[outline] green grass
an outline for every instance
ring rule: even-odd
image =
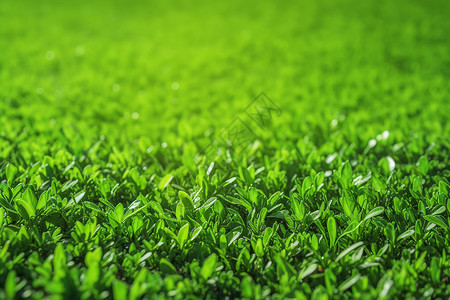
[[[71,299],[242,298],[305,299],[352,298],[447,299],[450,295],[450,205],[449,194],[450,100],[450,6],[448,1],[279,1],[135,1],[2,1],[0,10],[0,299]],[[259,126],[248,115],[262,109],[261,91],[270,97],[269,108],[277,109]],[[233,130],[245,128],[244,142],[232,138]]]

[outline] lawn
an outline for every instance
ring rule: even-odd
[[[444,0],[422,1],[361,1],[351,0],[323,1],[187,1],[183,0],[133,1],[60,1],[0,1],[0,299],[378,299],[448,299],[450,295],[450,124],[450,2]]]

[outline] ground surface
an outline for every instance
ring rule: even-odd
[[[450,296],[449,163],[450,32],[449,1],[227,1],[135,1],[2,1],[0,10],[0,298],[112,298],[266,298],[444,298]]]

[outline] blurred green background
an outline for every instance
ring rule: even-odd
[[[269,133],[272,138],[294,140],[307,135],[314,136],[318,142],[326,140],[331,120],[337,120],[343,131],[363,127],[359,137],[365,141],[386,130],[401,140],[403,136],[417,133],[434,137],[448,135],[450,55],[449,1],[109,1],[20,1],[2,0],[0,4],[0,131],[3,158],[8,157],[13,150],[5,139],[14,139],[26,157],[32,146],[52,148],[47,139],[40,140],[39,135],[53,135],[57,147],[67,144],[81,149],[104,135],[113,142],[123,143],[146,137],[150,143],[168,141],[176,147],[189,140],[211,139],[213,130],[220,130],[261,91],[265,91],[286,112]],[[61,140],[60,129],[65,132],[66,140]]]

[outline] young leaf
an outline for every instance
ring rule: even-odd
[[[46,191],[47,192],[43,192],[39,198],[39,199],[36,206],[36,210],[38,210],[46,207],[46,204],[48,200],[49,196],[48,197],[48,192]]]
[[[338,290],[341,292],[343,292],[352,286],[361,279],[361,275],[360,274],[356,274],[345,280],[340,286],[339,284]]]
[[[175,212],[177,220],[180,221],[184,218],[185,212],[185,207],[183,203],[184,202],[179,202],[176,207],[176,211]]]
[[[263,237],[263,243],[264,247],[267,247],[272,236],[273,232],[273,228],[271,227],[267,227],[264,232]]]
[[[168,275],[173,274],[177,274],[177,270],[176,269],[170,261],[169,261],[165,258],[161,258],[160,263],[160,269],[163,274],[167,274]]]
[[[149,203],[148,203],[152,209],[154,209],[158,214],[163,215],[164,213],[164,211],[160,203],[159,203],[155,201],[149,201]]]
[[[187,193],[183,191],[179,191],[178,194],[179,199],[180,199],[184,206],[187,211],[190,211],[194,209],[194,204],[192,199]]]
[[[120,280],[116,280],[112,285],[113,291],[113,296],[114,300],[128,299],[127,298],[128,287],[126,283]]]
[[[58,243],[55,249],[53,258],[53,262],[54,270],[58,272],[59,273],[64,272],[64,270],[66,267],[66,258],[64,248],[62,244],[60,243]]]
[[[374,190],[378,192],[385,193],[386,189],[386,185],[384,181],[382,180],[381,176],[377,175],[373,175],[375,176],[372,176],[372,186]]]
[[[201,207],[197,208],[197,210],[204,209],[208,208],[209,207],[214,204],[217,200],[217,197],[212,197],[210,198],[206,201],[205,202]]]
[[[415,230],[411,229],[406,231],[405,232],[398,236],[397,241],[398,242],[411,236],[415,233]]]
[[[242,232],[242,228],[243,227],[239,226],[225,236],[227,236],[228,243],[228,247],[229,246],[235,241],[238,239]]]
[[[209,279],[214,272],[215,271],[215,267],[217,260],[217,255],[214,253],[207,258],[205,260],[201,268],[200,274],[205,280]]]
[[[384,208],[382,207],[377,207],[373,209],[366,215],[367,216],[363,219],[366,220],[367,220],[377,216],[383,213],[384,212]]]
[[[300,206],[300,204],[297,199],[293,198],[292,197],[291,202],[292,211],[294,215],[299,221],[303,220],[304,215]]]
[[[396,240],[396,232],[393,224],[392,223],[388,223],[385,228],[384,231],[385,236],[387,237],[391,244],[392,245],[394,245]]]
[[[434,283],[439,283],[441,280],[441,273],[442,267],[439,266],[439,258],[437,257],[433,257],[430,264],[430,270],[431,278]]]
[[[99,185],[99,190],[100,192],[106,200],[110,195],[111,189],[110,185],[106,179],[105,179],[101,181]]]
[[[449,230],[449,226],[445,223],[446,222],[439,217],[440,216],[431,215],[427,215],[423,217],[425,218],[424,219],[430,222],[439,226],[448,231]]]
[[[203,228],[202,227],[198,227],[194,229],[191,236],[190,241],[192,241],[199,235]]]
[[[188,237],[189,229],[189,223],[187,223],[181,227],[178,233],[177,238],[178,242],[180,246],[180,249],[183,249],[185,243]]]
[[[5,285],[5,290],[6,298],[11,300],[14,299],[16,292],[16,272],[14,271],[10,271],[7,276],[6,278]]]
[[[350,246],[340,253],[336,259],[335,260],[336,262],[343,258],[344,257],[352,251],[364,245],[364,242],[360,241],[362,242],[358,242]]]
[[[89,209],[97,212],[101,214],[104,214],[104,212],[95,204],[89,201],[84,201],[83,203],[85,207]]]
[[[264,254],[264,250],[262,241],[259,237],[256,242],[252,244],[256,255],[258,256],[256,257],[262,257]]]
[[[421,156],[417,164],[421,173],[424,175],[427,175],[429,168],[429,164],[428,160],[426,156]]]
[[[314,272],[317,268],[318,267],[317,264],[310,264],[310,265],[306,267],[301,271],[300,270],[299,276],[299,280],[301,280],[305,278]]]
[[[128,219],[135,215],[139,212],[146,208],[149,205],[147,204],[142,206],[136,209],[140,203],[140,201],[138,200],[136,200],[129,206],[127,211],[124,215],[122,222],[124,222]],[[136,201],[139,201],[139,203],[136,207]]]
[[[31,218],[35,216],[35,209],[27,202],[21,199],[18,199],[16,202],[17,207],[19,212],[22,217],[28,220]]]
[[[336,221],[334,217],[332,216],[328,218],[327,223],[327,228],[330,240],[330,247],[333,247],[335,243],[337,235],[337,230]]]
[[[349,162],[347,161],[346,160],[342,169],[341,178],[342,187],[345,189],[350,187],[352,180],[352,168]]]
[[[161,191],[163,191],[169,184],[173,178],[173,176],[171,174],[167,174],[167,175],[163,177],[158,185],[158,189]]]
[[[18,170],[13,164],[9,163],[6,168],[6,178],[8,182],[8,183],[11,187],[11,184],[13,181]]]
[[[114,211],[116,218],[117,216],[117,221],[119,224],[122,223],[123,218],[124,214],[124,208],[122,203],[118,203]]]
[[[23,194],[23,200],[29,204],[33,209],[36,208],[37,202],[36,196],[34,192],[33,192],[31,188],[27,188]]]

